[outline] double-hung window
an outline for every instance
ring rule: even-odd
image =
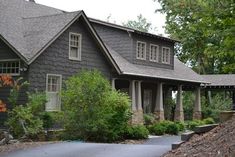
[[[159,50],[159,46],[158,45],[150,44],[150,49],[149,60],[153,62],[158,62]]]
[[[47,74],[46,83],[46,91],[48,100],[46,104],[46,111],[59,111],[61,107],[61,101],[59,93],[60,93],[62,84],[62,75],[52,74]]]
[[[12,76],[16,75],[20,75],[20,61],[18,60],[3,60],[1,61],[0,59],[0,76],[1,74],[14,75]]]
[[[162,47],[162,63],[169,64],[170,64],[170,48],[168,47]]]
[[[144,42],[137,41],[137,50],[136,55],[137,59],[145,60],[146,58],[146,43]]]
[[[81,59],[81,40],[82,42],[81,38],[82,38],[81,34],[74,33],[70,32],[69,35],[69,59],[73,60],[77,60],[80,61]]]

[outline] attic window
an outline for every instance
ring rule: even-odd
[[[162,63],[169,64],[170,64],[170,48],[168,47],[162,47]]]
[[[82,38],[81,34],[73,33],[70,32],[69,35],[69,59],[74,60],[82,61],[81,60],[81,38]]]
[[[18,60],[4,60],[6,61],[2,60],[2,62],[0,59],[0,74],[4,74],[15,75],[20,75],[20,61]]]
[[[150,44],[150,56],[149,60],[154,62],[158,62],[159,50],[159,46],[158,45]]]
[[[137,50],[136,55],[137,59],[145,60],[146,58],[146,43],[144,42],[137,41],[137,48],[136,52]]]

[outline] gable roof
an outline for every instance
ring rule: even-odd
[[[217,86],[234,86],[235,88],[235,74],[213,74],[209,75],[201,75],[204,79],[211,83],[212,84],[205,85],[208,86],[214,87]]]
[[[60,35],[74,22],[79,18],[82,17],[87,25],[89,30],[92,34],[95,40],[98,41],[99,46],[103,49],[105,57],[107,57],[109,61],[114,66],[118,73],[120,71],[118,67],[94,29],[90,24],[84,12],[83,11],[71,12],[67,12],[57,9],[49,7],[32,2],[28,2],[24,0],[0,0],[0,35],[1,39],[7,43],[26,63],[30,64]]]
[[[113,57],[117,63],[121,71],[121,74],[128,75],[140,76],[147,77],[164,79],[173,80],[183,81],[187,82],[204,83],[208,83],[208,82],[190,68],[185,65],[175,57],[174,56],[174,61],[175,65],[174,66],[174,70],[170,69],[165,69],[161,68],[153,67],[142,65],[133,64],[131,63],[120,55],[119,53],[114,50],[109,46],[106,43],[106,46]]]

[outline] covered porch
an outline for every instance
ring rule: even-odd
[[[130,96],[131,100],[131,108],[133,113],[132,118],[132,124],[141,124],[144,122],[143,115],[146,114],[152,113],[157,121],[161,121],[170,118],[165,116],[164,112],[167,110],[167,103],[169,103],[168,99],[172,99],[172,91],[177,91],[176,98],[176,105],[174,110],[174,114],[172,118],[175,121],[184,121],[183,103],[182,98],[182,92],[187,90],[194,91],[195,95],[193,119],[201,119],[201,98],[200,100],[201,94],[200,83],[196,83],[183,81],[179,81],[163,79],[146,78],[134,77],[118,77],[112,79],[112,88],[126,93]]]

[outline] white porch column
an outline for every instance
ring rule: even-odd
[[[201,92],[200,87],[197,87],[195,91],[195,101],[193,115],[193,119],[201,119]]]
[[[142,102],[141,89],[141,81],[136,82],[139,83],[137,85],[138,91],[137,95],[138,94],[137,98],[138,96],[137,107],[138,111],[142,111]]]
[[[182,85],[178,85],[177,99],[175,111],[174,120],[177,121],[184,121],[183,105],[182,102]]]
[[[163,84],[161,81],[159,84],[158,82],[157,89],[156,97],[155,106],[154,113],[156,117],[157,120],[160,121],[164,120],[165,119],[164,116],[163,101],[163,87],[162,89]]]
[[[132,111],[136,111],[137,110],[136,107],[136,95],[135,84],[135,80],[132,80],[131,83],[131,93],[132,107]]]
[[[116,78],[112,78],[112,88],[113,90],[116,89],[115,86],[115,82]]]

